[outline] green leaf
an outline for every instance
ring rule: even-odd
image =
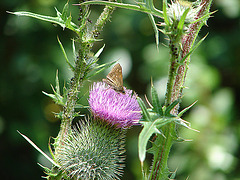
[[[61,94],[60,91],[60,87],[58,75],[58,71],[57,69],[56,74],[55,81],[56,85],[55,89],[56,87],[56,92],[57,94]]]
[[[165,24],[168,26],[170,25],[168,18],[167,11],[167,0],[163,0],[163,16]]]
[[[176,118],[175,120],[176,124],[180,125],[186,128],[194,131],[199,132],[199,131],[190,127],[190,123],[180,118]]]
[[[176,176],[177,170],[177,168],[171,175],[169,179],[170,180],[174,180]]]
[[[189,52],[190,53],[188,53],[183,57],[179,63],[182,64],[183,64],[186,59],[194,52],[196,48],[200,46],[200,44],[204,41],[208,34],[206,35],[194,46],[193,46]]]
[[[178,113],[178,117],[180,117],[193,106],[195,105],[197,101],[196,101],[189,106],[185,108],[180,112]]]
[[[81,104],[77,104],[76,103],[75,108],[81,109],[82,108],[91,108],[89,106],[85,106]]]
[[[216,12],[218,11],[216,10],[217,11],[209,12],[200,18],[199,18],[196,20],[190,23],[192,24],[203,20],[207,20],[209,16],[215,13]]]
[[[65,20],[62,19],[62,16],[60,12],[56,9],[57,15],[57,17],[47,16],[34,13],[24,11],[14,12],[9,12],[7,13],[13,14],[19,16],[25,16],[34,18],[48,22],[55,24],[56,24],[60,25],[63,29],[67,28],[77,33],[81,31],[80,30],[78,26],[72,22],[69,23],[69,20],[67,23],[67,19]]]
[[[156,127],[159,129],[163,126],[171,122],[175,121],[176,118],[174,117],[163,117],[156,119],[155,122]]]
[[[42,170],[43,168],[46,173],[50,173],[52,171],[50,169],[44,166],[39,163],[36,163],[42,168]]]
[[[87,79],[92,77],[100,73],[104,70],[109,67],[117,61],[112,61],[114,62],[111,62],[103,64],[97,66],[92,69],[93,71],[96,70],[98,71],[95,72],[87,76]],[[97,70],[98,68],[100,70]]]
[[[152,120],[150,115],[144,103],[140,97],[137,97],[137,100],[140,107],[141,108],[144,121],[151,122]]]
[[[57,100],[54,94],[50,94],[45,92],[46,91],[42,91],[42,93],[51,98],[55,101]]]
[[[161,134],[161,133],[156,127],[154,124],[154,122],[142,122],[144,126],[140,134],[139,135],[138,146],[139,158],[141,163],[143,163],[145,159],[146,155],[146,152],[147,144],[151,136],[155,133]]]
[[[49,97],[53,99],[54,101],[55,102],[60,105],[64,105],[63,99],[64,99],[60,94],[60,89],[58,77],[58,72],[57,70],[56,77],[56,81],[55,79],[56,85],[56,91],[52,85],[51,86],[54,93],[55,94],[50,94],[43,91],[41,92],[44,94]]]
[[[67,21],[68,18],[67,15],[69,11],[69,6],[68,1],[64,6],[61,17],[63,20],[63,21]]]
[[[147,6],[139,5],[139,4],[137,5],[127,4],[115,2],[101,1],[86,1],[80,4],[75,4],[78,5],[88,5],[92,4],[105,5],[115,7],[127,9],[131,10],[138,11],[149,14],[153,14],[151,15],[158,17],[163,17],[162,12],[154,8],[152,9],[145,7]]]
[[[165,115],[170,115],[170,111],[178,104],[180,103],[180,99],[175,100],[173,103],[172,103],[166,108]]]
[[[105,43],[102,48],[100,48],[96,54],[94,56],[98,58],[103,51],[105,47]]]
[[[76,40],[72,39],[72,46],[74,58],[76,55],[76,50],[75,45],[75,41]]]
[[[156,90],[154,86],[153,85],[152,83],[151,90],[152,101],[153,107],[153,111],[154,111],[160,115],[161,116],[163,116],[162,106],[160,104],[159,98]]]
[[[74,68],[75,69],[71,63],[69,61],[67,55],[63,46],[58,36],[57,38],[58,42],[64,55],[66,61],[72,71],[74,72]]]
[[[182,15],[178,24],[178,30],[182,31],[183,29],[185,20],[187,15],[190,10],[190,8],[187,8]]]
[[[159,31],[155,22],[154,18],[152,14],[148,14],[149,18],[155,33],[155,39],[157,48],[158,50],[159,44]]]
[[[46,154],[38,147],[32,142],[29,138],[18,131],[17,132],[26,140],[40,153],[48,160],[54,165],[58,167],[60,166],[55,162],[48,156],[46,155],[48,154]]]

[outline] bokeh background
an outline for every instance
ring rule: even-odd
[[[44,174],[37,162],[46,165],[50,164],[18,134],[17,130],[26,135],[44,151],[48,152],[49,137],[56,137],[59,130],[59,120],[55,118],[52,112],[57,112],[61,109],[53,103],[51,99],[45,96],[42,91],[52,93],[50,84],[55,84],[55,74],[58,69],[61,85],[67,85],[72,75],[67,66],[57,41],[58,36],[68,52],[68,57],[72,60],[71,40],[75,35],[70,31],[46,22],[25,17],[18,17],[6,13],[6,11],[18,11],[23,10],[48,15],[55,15],[54,6],[61,11],[66,1],[46,0],[0,0],[0,7],[0,151],[0,179],[40,179]],[[177,179],[183,180],[188,178],[194,180],[240,180],[240,174],[240,70],[240,0],[214,0],[211,11],[218,10],[203,28],[200,33],[200,38],[209,33],[208,37],[192,56],[186,83],[181,109],[198,100],[197,104],[183,117],[190,122],[193,128],[198,129],[200,133],[180,128],[178,133],[182,137],[191,141],[175,144],[172,149],[169,164],[171,171],[177,170]],[[161,100],[163,99],[166,86],[169,54],[167,48],[161,44],[158,53],[156,49],[153,31],[147,15],[142,13],[119,9],[112,15],[112,22],[107,24],[101,36],[104,40],[94,45],[94,52],[105,44],[106,46],[100,59],[99,63],[119,60],[123,68],[124,84],[138,93],[142,98],[145,93],[149,98],[150,79],[152,79],[159,92]],[[127,158],[124,179],[141,179],[140,167],[137,152],[137,137],[141,129],[140,127],[134,127],[128,132],[127,141]],[[91,82],[85,84],[81,97],[83,104],[87,104],[87,93]],[[101,12],[102,7],[94,5],[90,19],[94,21],[94,17]],[[78,7],[71,6],[72,15],[77,23],[78,13]],[[99,81],[105,76],[109,70],[92,79],[92,81]],[[166,44],[165,36],[161,34],[161,43]],[[77,3],[70,0],[70,4]]]

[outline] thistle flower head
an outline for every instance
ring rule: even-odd
[[[97,82],[99,83],[94,83],[90,91],[89,98],[89,103],[91,111],[95,118],[99,118],[109,123],[108,124],[114,125],[118,128],[122,128],[124,129],[129,127],[133,125],[137,125],[139,120],[141,119],[141,110],[139,106],[136,98],[137,98],[135,94],[133,94],[132,90],[129,90],[125,88],[125,92],[124,94],[119,92],[117,92],[108,85],[102,82]]]
[[[125,131],[118,129],[114,129],[103,123],[98,121],[85,121],[87,122],[82,122],[73,128],[68,135],[64,140],[55,157],[56,160],[60,166],[61,170],[66,174],[68,178],[75,179],[106,179],[111,180],[120,179],[119,177],[123,174],[123,170],[125,157],[123,154],[125,151]]]
[[[180,20],[184,12],[189,8],[189,12],[188,12],[186,17],[185,19],[185,23],[190,23],[196,20],[197,14],[201,8],[199,1],[197,1],[194,3],[182,0],[175,0],[170,4],[169,4],[167,9],[167,13],[171,18],[173,20],[181,21]]]

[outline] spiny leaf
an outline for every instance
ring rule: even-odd
[[[76,55],[76,50],[75,45],[75,41],[76,40],[72,39],[72,47],[74,58]]]
[[[190,127],[190,123],[180,118],[177,118],[175,121],[177,124],[182,126],[186,128],[194,131],[199,132],[199,131]]]
[[[170,179],[170,180],[174,180],[176,176],[177,170],[177,169],[171,174]]]
[[[180,103],[180,99],[178,99],[176,100],[167,107],[165,113],[167,115],[169,115],[171,110],[179,103]]]
[[[54,93],[55,94],[50,94],[43,91],[41,92],[44,94],[49,97],[53,99],[54,101],[55,102],[60,105],[64,105],[63,98],[60,94],[60,91],[58,87],[59,87],[59,83],[56,88],[59,93],[58,94],[52,85],[51,84],[52,89]]]
[[[150,115],[144,103],[141,98],[137,97],[137,100],[140,107],[141,108],[144,121],[151,122],[152,120]]]
[[[139,4],[137,5],[127,4],[115,2],[101,1],[86,1],[80,4],[75,4],[78,5],[88,5],[92,4],[105,5],[115,7],[127,9],[132,10],[139,11],[145,13],[152,14],[154,16],[158,17],[162,17],[162,12],[154,8],[154,9],[147,8],[146,6],[140,5]]]
[[[199,18],[196,20],[192,22],[191,23],[191,24],[204,20],[204,19],[207,20],[209,16],[215,13],[216,12],[218,11],[216,10],[217,11],[209,12],[200,18]]]
[[[168,26],[170,25],[168,18],[167,11],[167,0],[163,0],[163,16],[165,24]]]
[[[64,21],[66,21],[68,19],[67,15],[69,11],[69,6],[68,1],[64,6],[61,17],[63,20]]]
[[[183,57],[179,63],[182,64],[183,64],[186,59],[193,53],[196,48],[200,46],[200,44],[204,41],[208,34],[207,34],[194,46],[193,46],[189,52],[190,53],[188,53]]]
[[[175,118],[173,117],[163,117],[156,119],[155,122],[156,127],[159,129],[163,126],[171,122],[175,121]]]
[[[146,152],[147,144],[151,136],[155,133],[159,133],[159,134],[161,133],[156,127],[154,124],[154,122],[142,122],[144,126],[140,134],[139,135],[138,146],[139,158],[141,162],[144,162],[146,156]]]
[[[40,153],[54,165],[58,167],[60,166],[55,162],[48,156],[39,148],[32,142],[29,138],[18,131],[17,132],[26,140]]]
[[[75,108],[81,109],[79,108],[89,108],[89,106],[85,106],[81,104],[77,104],[76,103]]]
[[[55,24],[61,25],[60,26],[64,29],[65,27],[73,31],[78,33],[79,31],[79,27],[72,22],[67,26],[66,27],[66,23],[61,17],[61,13],[57,11],[57,17],[47,16],[34,13],[23,11],[15,12],[11,12],[7,11],[8,13],[13,14],[19,16],[25,16],[34,18],[48,22]]]
[[[187,8],[182,15],[178,24],[178,30],[182,31],[184,26],[184,23],[188,13],[190,10],[190,8]]]
[[[74,72],[74,67],[73,66],[69,61],[67,55],[63,46],[59,38],[57,37],[58,42],[64,55],[66,61],[72,71]]]
[[[178,113],[178,117],[180,117],[193,106],[195,105],[197,101],[196,101],[189,106],[185,108],[180,112]]]
[[[98,58],[103,51],[105,47],[105,43],[103,46],[103,48],[102,46],[94,56]]]
[[[159,98],[156,90],[154,86],[152,84],[151,88],[151,92],[153,107],[153,111],[157,112],[160,116],[163,116],[162,106],[160,104]]]
[[[111,62],[103,64],[97,66],[92,69],[93,71],[99,69],[99,70],[87,76],[87,80],[88,79],[98,74],[104,70],[109,67],[117,61],[112,61],[114,62]]]
[[[42,91],[42,93],[51,98],[55,101],[57,100],[54,94],[50,94],[45,92],[46,91]]]
[[[59,94],[60,94],[60,88],[58,75],[58,71],[57,69],[55,81],[56,85],[55,89],[56,87],[56,93]]]
[[[155,22],[154,18],[152,14],[148,14],[149,18],[155,33],[155,38],[157,50],[159,47],[159,31]]]

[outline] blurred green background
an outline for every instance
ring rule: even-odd
[[[46,22],[25,17],[18,17],[6,13],[6,11],[18,11],[23,10],[48,15],[55,15],[54,6],[61,11],[66,1],[46,0],[0,0],[0,56],[1,60],[0,68],[0,179],[40,179],[44,174],[37,162],[49,167],[49,162],[34,149],[18,134],[17,130],[31,138],[43,151],[48,152],[48,145],[49,137],[57,137],[60,121],[54,117],[52,112],[58,112],[60,108],[53,103],[51,99],[42,94],[42,90],[51,94],[50,84],[55,84],[55,75],[58,68],[61,84],[67,84],[72,75],[67,66],[57,41],[58,36],[68,52],[68,57],[72,60],[71,38],[75,36],[71,31],[65,30]],[[181,109],[198,100],[197,104],[185,115],[185,120],[191,121],[193,129],[199,129],[200,133],[180,128],[179,133],[182,137],[193,141],[182,143],[177,143],[173,146],[168,165],[173,172],[177,169],[177,179],[183,180],[188,178],[194,180],[235,180],[240,179],[240,149],[239,145],[240,139],[240,26],[240,0],[215,0],[212,6],[212,11],[218,10],[208,22],[208,26],[203,27],[200,33],[201,38],[209,32],[207,39],[192,56],[186,83]],[[165,91],[168,67],[168,49],[161,44],[159,52],[156,51],[154,35],[150,22],[146,14],[119,9],[112,14],[112,22],[106,25],[104,31],[100,37],[105,40],[94,45],[94,52],[105,44],[106,46],[99,62],[102,63],[118,59],[123,67],[124,84],[138,93],[142,98],[145,93],[149,98],[150,80],[151,76],[163,100]],[[141,179],[140,168],[137,152],[137,137],[141,127],[134,127],[128,132],[127,141],[127,155],[125,173],[123,179]],[[94,21],[94,17],[101,12],[102,7],[94,6],[90,19]],[[89,88],[89,83],[84,86],[82,94],[82,102],[86,104],[87,92]],[[77,23],[78,13],[78,7],[71,6],[72,15]],[[92,79],[92,81],[99,81],[105,76],[109,70]],[[161,42],[166,44],[165,38],[161,33]],[[70,0],[70,4],[77,3]]]

